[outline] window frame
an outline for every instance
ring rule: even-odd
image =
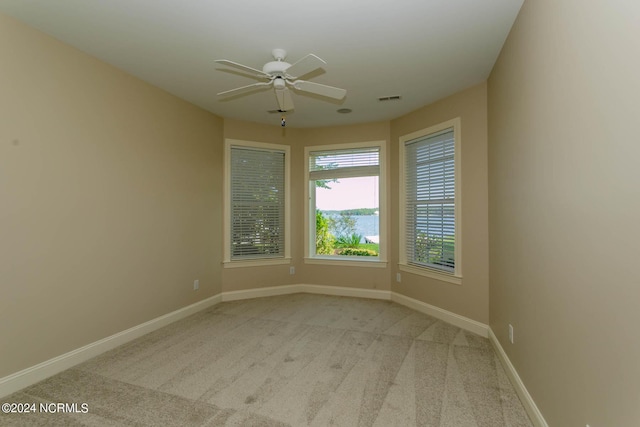
[[[411,273],[424,276],[459,285],[462,285],[462,234],[461,223],[462,201],[461,146],[461,121],[459,117],[404,135],[399,138],[399,237],[399,269]],[[406,144],[411,141],[441,132],[453,128],[454,138],[454,221],[454,248],[455,264],[453,273],[435,268],[410,264],[408,260],[406,234],[407,236],[407,225],[406,216],[407,212],[406,175]]]
[[[290,193],[290,147],[286,145],[231,139],[225,139],[224,156],[223,191],[224,202],[223,211],[223,242],[224,246],[223,253],[223,268],[249,267],[273,265],[290,264],[291,260]],[[231,218],[231,152],[233,147],[239,147],[258,150],[276,151],[280,151],[284,153],[284,179],[285,177],[284,188],[285,199],[284,208],[284,234],[284,255],[271,258],[261,258],[231,259],[231,229],[232,225]]]
[[[305,227],[304,238],[304,263],[309,264],[315,264],[383,268],[387,267],[387,250],[388,246],[387,229],[387,196],[386,191],[387,169],[387,160],[386,151],[387,141],[366,141],[368,142],[347,143],[311,146],[304,147],[304,160],[305,197],[304,216]],[[378,218],[379,224],[379,257],[374,257],[327,255],[315,255],[315,233],[316,229],[315,216],[316,203],[315,198],[315,190],[311,192],[311,186],[309,164],[309,157],[311,152],[320,151],[337,151],[360,148],[379,148],[379,156],[378,192],[379,212]],[[310,218],[313,211],[313,220]]]

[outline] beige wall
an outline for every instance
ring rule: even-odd
[[[264,125],[229,119],[224,120],[225,138],[284,144],[291,146],[292,210],[292,265],[296,267],[296,275],[289,276],[289,265],[245,268],[226,268],[223,272],[223,291],[233,291],[287,284],[311,284],[381,290],[392,290],[484,323],[488,323],[488,253],[486,84],[481,84],[393,121],[325,128],[295,129]],[[308,264],[304,264],[304,147],[311,146],[357,142],[365,141],[387,141],[387,180],[388,214],[386,219],[389,237],[387,250],[389,265],[385,268],[377,268]],[[402,283],[391,282],[397,272],[398,256],[398,141],[400,136],[456,117],[461,117],[463,140],[462,152],[463,198],[462,226],[463,230],[463,285],[455,285],[403,272]]]
[[[526,0],[489,80],[490,262],[490,324],[550,426],[640,426],[640,285],[636,264],[640,255],[640,183],[638,122],[640,91],[640,3],[628,1]],[[509,322],[515,326],[515,344],[509,344],[506,335]]]
[[[292,284],[306,284],[340,286],[368,289],[389,290],[389,268],[373,268],[304,264],[304,191],[305,187],[304,174],[304,148],[307,146],[369,141],[389,141],[389,123],[385,122],[348,126],[325,128],[299,129],[265,125],[229,119],[224,119],[224,132],[225,138],[282,144],[291,146],[291,228],[292,232],[291,251],[292,259],[291,266],[295,267],[296,272],[293,276],[289,274],[289,265],[230,268],[223,269],[223,291],[227,292],[273,286]]]
[[[305,264],[300,270],[300,283],[382,290],[390,290],[390,267],[383,268],[365,267],[352,267],[327,265]],[[304,163],[304,147],[308,146],[363,142],[386,141],[388,151],[390,133],[389,122],[377,122],[366,124],[325,128],[305,129],[302,135],[303,139],[299,148]],[[303,216],[304,208],[304,186],[300,187],[302,202],[297,207],[298,215]],[[298,241],[301,255],[304,253],[304,243],[301,232]],[[304,164],[300,162],[299,179],[303,183]]]
[[[214,116],[0,14],[0,228],[0,378],[220,292],[220,265],[222,120]],[[193,279],[200,279],[200,291],[192,291]]]
[[[302,188],[299,179],[295,179],[296,164],[302,164],[302,153],[296,149],[300,130],[293,128],[283,128],[278,125],[267,125],[225,118],[224,123],[224,138],[287,145],[291,146],[291,185],[290,200],[292,213],[295,207],[301,203],[301,198],[298,188]],[[223,292],[229,292],[299,283],[294,276],[289,275],[289,265],[281,265],[250,267],[223,268],[222,275],[222,288]],[[292,214],[291,223],[291,228],[293,236],[300,235],[296,230],[302,230],[302,216]],[[292,241],[292,265],[297,266],[303,258],[299,255],[299,246],[295,237]],[[274,116],[274,122],[279,123],[279,116]]]
[[[420,109],[391,122],[391,215],[391,242],[393,290],[400,293],[486,324],[489,320],[488,281],[488,248],[487,153],[487,101],[486,84],[483,83]],[[462,199],[461,203],[462,255],[462,286],[398,270],[399,236],[399,198],[398,193],[399,183],[399,137],[446,121],[460,116],[461,124],[461,167]],[[397,284],[395,277],[399,271],[403,280]]]

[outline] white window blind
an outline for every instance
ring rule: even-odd
[[[362,176],[372,176],[379,175],[379,147],[369,147],[365,148],[343,149],[335,150],[315,151],[309,152],[309,178],[315,180],[344,178]]]
[[[280,258],[285,256],[285,155],[284,151],[258,149],[232,145],[231,150],[230,180],[231,222],[231,259]]]
[[[455,272],[455,176],[454,159],[455,148],[453,128],[405,142],[405,177],[406,199],[405,214],[407,263],[450,272]]]

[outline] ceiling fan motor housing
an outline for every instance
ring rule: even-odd
[[[267,62],[263,67],[263,72],[272,76],[285,76],[286,70],[292,65],[284,61],[288,53],[283,49],[272,49],[272,55],[276,61]]]
[[[286,70],[292,65],[288,63],[283,61],[271,61],[273,62],[266,63],[263,67],[263,72],[272,76],[284,76]]]

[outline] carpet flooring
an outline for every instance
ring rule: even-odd
[[[78,403],[76,412],[0,414],[0,426],[295,426],[357,426],[528,427],[531,423],[488,340],[393,302],[299,293],[290,295],[222,303],[114,349],[75,367],[0,400],[4,402],[43,403]]]

